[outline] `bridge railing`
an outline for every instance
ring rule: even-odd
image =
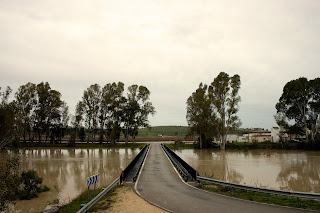
[[[197,176],[200,174],[188,164],[175,153],[167,146],[164,144],[162,144],[162,147],[169,157],[172,162],[175,166],[176,167],[178,167],[180,175],[182,171],[185,175],[189,175],[195,182],[197,180]],[[184,175],[184,180],[186,181],[189,179],[185,176]]]
[[[133,179],[135,181],[138,175],[145,157],[146,157],[146,154],[149,147],[149,144],[146,144],[138,154],[131,162],[123,172],[121,173],[120,178],[120,183],[122,183],[128,176],[130,172],[136,165],[139,160],[140,160],[138,167],[135,171],[135,173]]]
[[[105,188],[96,196],[86,204],[82,206],[81,207],[79,211],[76,212],[78,213],[82,213],[86,212],[97,202],[105,195],[115,186],[118,184],[122,184],[125,179],[129,173],[130,171],[135,165],[140,157],[144,157],[143,158],[142,162],[143,162],[146,155],[147,148],[149,148],[149,146],[147,143],[134,159],[121,174],[121,175],[114,180],[107,188]],[[137,174],[134,174],[137,176],[141,168],[142,164],[142,163],[140,163],[138,170]]]
[[[263,188],[250,186],[243,185],[232,183],[222,181],[208,178],[199,176],[197,176],[197,180],[198,180],[201,182],[206,182],[218,185],[220,185],[234,188],[241,189],[249,191],[261,192],[262,193],[274,194],[278,195],[294,197],[299,198],[320,199],[320,194],[316,193],[308,193],[302,192],[288,191],[272,189]]]
[[[166,145],[162,145],[164,150],[168,153],[170,154],[173,159],[173,160],[170,161],[178,162],[177,161],[181,163],[186,170],[190,171],[193,175],[196,174],[195,178],[193,177],[196,180],[200,182],[205,182],[229,187],[233,188],[246,190],[248,191],[252,191],[271,194],[294,197],[299,198],[320,199],[320,194],[318,193],[308,193],[304,192],[288,191],[272,189],[263,188],[259,187],[249,186],[232,183],[227,182],[208,178],[199,176],[199,173],[190,166],[184,161],[168,147]]]

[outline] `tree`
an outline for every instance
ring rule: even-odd
[[[148,101],[150,97],[150,91],[146,87],[142,86],[134,85],[128,86],[128,91],[126,101],[123,112],[124,129],[124,133],[126,138],[126,143],[130,134],[134,139],[138,132],[138,128],[143,127],[149,127],[148,116],[150,114],[155,115],[155,109],[150,101]]]
[[[211,139],[216,135],[216,116],[214,112],[211,107],[211,102],[209,98],[208,91],[208,86],[201,83],[196,91],[192,93],[192,94],[187,100],[187,114],[186,116],[188,124],[190,128],[190,134],[192,135],[195,133],[199,135],[200,149],[210,147],[211,143]]]
[[[59,129],[58,136],[61,144],[62,140],[62,137],[64,137],[66,133],[68,126],[70,118],[69,112],[69,108],[64,100],[63,102],[62,100],[62,104],[60,110],[60,114]]]
[[[315,141],[315,137],[319,134],[320,104],[320,77],[309,81],[307,78],[303,77],[298,79],[290,81],[284,86],[283,91],[278,103],[276,104],[277,114],[275,117],[278,125],[286,131],[289,132],[294,130],[296,133],[303,132],[306,136],[307,143],[310,135],[311,139],[311,143]]]
[[[101,95],[101,90],[99,85],[97,84],[93,84],[88,88],[84,91],[82,99],[83,100],[78,103],[78,107],[80,107],[79,111],[85,116],[85,123],[87,127],[91,132],[91,141],[94,142],[95,140],[95,135],[98,123],[98,115],[100,107]]]
[[[15,94],[15,99],[16,99],[15,103],[16,109],[16,116],[20,121],[22,134],[24,139],[24,142],[26,142],[26,138],[28,134],[29,141],[30,140],[34,123],[34,115],[33,115],[36,105],[37,102],[36,85],[30,82],[26,84],[21,86],[20,86],[18,90]]]
[[[211,84],[208,90],[211,102],[214,109],[217,113],[218,117],[218,130],[221,142],[221,149],[224,150],[225,148],[227,134],[228,134],[230,129],[239,127],[241,124],[240,120],[236,114],[239,110],[238,105],[241,99],[238,93],[240,88],[241,83],[239,75],[235,75],[231,77],[225,72],[220,72],[218,76],[214,80]]]
[[[10,143],[12,142],[12,140],[16,133],[16,131],[14,107],[13,103],[8,101],[10,95],[12,91],[13,90],[9,87],[3,92],[1,92],[1,86],[0,88],[0,99],[1,97],[0,104],[0,149],[4,148],[6,146]]]
[[[108,137],[111,141],[111,143],[115,143],[120,137],[121,131],[121,127],[123,120],[123,110],[125,102],[125,99],[123,95],[124,88],[124,84],[122,82],[118,82],[118,84],[114,83],[107,85],[107,94],[109,94],[109,100],[107,101],[110,103],[106,105],[108,112],[108,118],[106,122],[107,134]]]
[[[60,109],[64,103],[61,100],[61,93],[55,90],[52,90],[48,82],[42,82],[36,86],[37,98],[37,103],[35,111],[36,124],[35,127],[38,133],[39,141],[41,143],[41,138],[44,132],[46,137],[46,141],[48,141],[48,137],[51,136],[51,142],[53,143],[54,136],[56,132],[58,132],[61,114],[60,113]]]
[[[105,127],[107,130],[106,136],[114,143],[120,136],[120,129],[121,117],[124,100],[123,94],[124,88],[124,84],[121,82],[115,83],[114,81],[111,85],[111,83],[106,84],[102,89],[101,104],[99,116],[100,134],[100,138],[103,138]]]

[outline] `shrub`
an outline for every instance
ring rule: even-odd
[[[36,171],[30,170],[26,172],[22,172],[21,177],[22,186],[22,190],[19,190],[18,195],[19,193],[19,199],[30,199],[38,196],[38,193],[50,190],[47,186],[42,187],[41,185],[43,179],[37,175]]]
[[[35,171],[20,172],[20,161],[19,157],[14,157],[12,158],[8,157],[6,161],[1,162],[0,167],[0,211],[5,210],[11,202],[17,199],[30,199],[38,196],[38,193],[50,190],[47,186],[41,186],[42,180]]]

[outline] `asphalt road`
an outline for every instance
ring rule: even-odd
[[[136,191],[146,200],[167,210],[174,212],[193,213],[206,212],[229,213],[234,212],[238,213],[245,212],[271,213],[296,212],[311,212],[308,211],[290,208],[262,204],[223,196],[192,187],[184,183],[180,178],[159,144],[151,144],[150,150],[139,178],[136,183]]]

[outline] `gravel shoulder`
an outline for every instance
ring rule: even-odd
[[[148,213],[152,212],[156,213],[160,213],[167,212],[150,204],[134,193],[130,187],[128,186],[123,186],[116,189],[112,196],[102,200],[98,202],[99,208],[99,210],[93,211],[97,213],[109,212],[113,213],[116,212],[133,213],[131,212]]]

